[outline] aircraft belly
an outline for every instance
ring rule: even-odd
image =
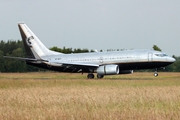
[[[166,62],[132,62],[130,63],[121,63],[119,64],[120,70],[128,70],[143,69],[150,69],[163,67],[168,65],[172,63]]]

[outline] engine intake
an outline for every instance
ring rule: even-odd
[[[105,66],[100,66],[97,70],[97,74],[100,75],[110,75],[119,74],[119,66],[117,65],[103,65]]]

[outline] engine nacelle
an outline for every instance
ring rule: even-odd
[[[117,65],[103,65],[105,66],[100,66],[97,70],[97,74],[100,75],[110,75],[119,74],[119,66]]]

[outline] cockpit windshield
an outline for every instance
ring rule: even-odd
[[[161,53],[159,54],[154,54],[159,57],[164,57],[169,55]]]

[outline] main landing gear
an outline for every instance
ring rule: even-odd
[[[93,73],[89,73],[87,76],[88,79],[94,79],[94,77],[95,77]],[[103,75],[98,75],[97,73],[97,78],[100,79],[101,79],[105,76]]]
[[[89,73],[87,76],[88,79],[94,79],[94,74],[93,73]]]
[[[105,76],[103,75],[98,75],[97,73],[97,78],[100,79],[101,79]]]

